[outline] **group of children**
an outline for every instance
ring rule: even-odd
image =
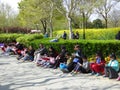
[[[11,45],[5,46],[0,49],[2,49],[4,53],[13,52],[18,55],[17,59],[23,62],[26,61],[30,61],[34,62],[37,66],[39,66],[47,68],[51,68],[55,69],[59,67],[63,73],[69,73],[73,74],[80,73],[90,73],[90,75],[94,75],[98,76],[103,75],[103,77],[109,77],[109,79],[117,78],[118,81],[120,81],[120,76],[118,76],[118,75],[120,71],[119,63],[116,59],[116,55],[114,53],[110,54],[110,60],[108,64],[106,64],[106,63],[101,52],[97,52],[96,55],[96,61],[94,62],[90,62],[88,61],[86,56],[82,54],[82,51],[79,45],[78,44],[74,46],[75,53],[70,54],[64,45],[62,46],[61,47],[61,52],[59,53],[53,48],[55,47],[50,46],[48,50],[47,49],[43,44],[40,44],[38,49],[36,50],[34,50],[30,45],[29,48],[24,48],[22,44],[18,43],[14,44],[16,45]]]

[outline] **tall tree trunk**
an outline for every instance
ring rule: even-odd
[[[108,26],[108,13],[105,13],[105,27],[107,30]]]
[[[43,33],[45,34],[47,30],[47,21],[44,19],[42,20],[41,21],[43,28]]]
[[[53,36],[52,32],[53,34],[53,29],[52,18],[50,21],[50,36],[51,38]]]
[[[85,13],[84,12],[82,13],[83,19],[83,39],[85,39],[85,26],[86,22],[85,17]]]
[[[50,26],[50,37],[54,36],[53,35],[52,32],[53,34],[53,24],[52,20],[53,16],[53,12],[54,6],[52,2],[50,8],[51,8],[50,17],[50,22],[49,20]]]
[[[70,18],[68,12],[66,15],[68,21],[68,25],[70,33],[69,35],[69,39],[72,39],[72,19]]]
[[[106,17],[105,19],[105,27],[107,30],[108,26],[108,21]]]

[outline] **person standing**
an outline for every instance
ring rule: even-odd
[[[64,31],[62,38],[65,40],[67,39],[67,33]]]
[[[118,33],[116,35],[116,40],[120,40],[120,31],[118,31]]]
[[[78,39],[79,39],[80,36],[78,31],[76,31],[76,33],[75,38]]]

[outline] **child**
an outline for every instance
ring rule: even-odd
[[[60,63],[62,63],[66,62],[67,59],[66,59],[65,55],[67,51],[66,47],[63,45],[61,47],[61,52],[60,53],[56,58],[55,63],[53,68],[55,69],[59,67]]]
[[[110,57],[110,61],[109,62],[105,67],[105,73],[104,77],[109,77],[109,79],[117,78],[118,76],[119,67],[119,63],[116,59],[116,55],[115,54],[111,54]]]
[[[83,63],[83,61],[81,57],[82,57],[82,51],[79,45],[75,45],[74,50],[76,51],[75,54],[71,55],[73,56],[73,59],[72,64],[71,62],[68,66],[68,70],[71,72],[76,66],[78,62],[81,64]]]
[[[69,73],[69,70],[67,68],[69,65],[70,64],[72,63],[72,59],[71,54],[67,52],[65,55],[67,60],[67,61],[66,65],[65,63],[60,63],[60,68],[63,73]]]
[[[51,46],[49,48],[48,56],[47,56],[44,58],[42,59],[45,61],[43,66],[52,68],[53,67],[55,63],[55,59],[57,56],[58,55],[56,50]],[[44,59],[48,59],[49,60],[44,60]]]
[[[96,76],[100,76],[104,71],[105,61],[101,53],[99,52],[97,53],[96,54],[96,62],[95,63],[91,63],[90,66],[92,72],[91,75],[97,74],[96,75]]]
[[[40,44],[38,49],[34,52],[34,61],[33,62],[37,63],[35,64],[39,66],[39,65],[41,62],[41,60],[40,60],[42,56],[49,54],[48,53],[47,49],[46,48],[43,44]]]
[[[90,66],[86,56],[82,56],[83,64],[80,64],[79,61],[73,71],[75,73],[79,72],[84,73],[89,73],[90,71]]]
[[[79,70],[80,72],[85,73],[89,73],[90,71],[90,65],[88,61],[86,56],[84,56],[82,57],[83,63],[84,64],[78,64],[80,65]]]
[[[31,47],[33,46],[29,46],[28,50],[26,52],[24,57],[20,59],[24,62],[25,61],[33,61],[34,59],[34,54],[35,50]]]

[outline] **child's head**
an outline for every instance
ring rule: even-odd
[[[66,57],[67,58],[68,58],[72,55],[68,52],[67,51],[65,55]]]
[[[74,50],[79,50],[80,48],[80,46],[79,45],[75,45],[74,48]]]
[[[96,58],[100,58],[104,55],[101,54],[103,53],[99,51],[97,52],[96,53]]]
[[[54,49],[51,45],[49,48],[49,51],[54,51]]]
[[[85,61],[87,61],[87,56],[83,55],[85,56],[82,56],[82,60]]]
[[[39,47],[42,48],[45,46],[42,44],[40,44]]]
[[[111,55],[110,53],[110,58],[111,60],[115,60],[116,58],[116,56],[113,52]]]
[[[29,50],[32,50],[32,46],[29,46]]]
[[[65,50],[66,48],[63,44],[61,47],[61,50]]]

